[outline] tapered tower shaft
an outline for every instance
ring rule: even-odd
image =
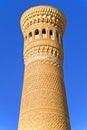
[[[64,33],[66,22],[64,15],[57,9],[53,7],[49,6],[38,6],[32,8],[28,10],[22,15],[21,22],[21,26],[24,37],[24,59],[25,65],[24,80],[24,84],[22,94],[20,113],[19,121],[18,130],[70,130],[69,118],[67,104],[65,90],[64,83],[64,79],[62,66],[63,62],[63,48],[62,37]]]

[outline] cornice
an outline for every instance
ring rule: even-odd
[[[20,23],[23,34],[25,35],[26,30],[31,26],[34,25],[32,26],[36,25],[37,27],[37,24],[41,23],[43,23],[41,24],[46,23],[58,28],[61,34],[62,37],[63,35],[65,30],[66,24],[66,19],[63,13],[59,10],[58,9],[51,6],[37,6],[33,7],[24,12],[24,13],[21,18]]]

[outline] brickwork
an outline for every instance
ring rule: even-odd
[[[24,59],[25,65],[24,82],[22,94],[20,113],[19,121],[18,130],[70,130],[69,116],[68,111],[66,97],[64,83],[64,79],[62,66],[63,62],[63,48],[62,37],[64,33],[66,22],[64,15],[57,9],[53,7],[49,6],[38,6],[32,8],[28,10],[22,15],[21,22],[21,26],[24,37]]]

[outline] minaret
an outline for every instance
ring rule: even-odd
[[[64,83],[64,78],[62,64],[63,66],[63,47],[62,38],[65,30],[66,22],[65,16],[64,16],[62,12],[55,8],[50,6],[37,6],[27,10],[22,16],[21,19],[21,27],[24,37],[24,61],[25,65],[24,80],[24,84],[22,94],[20,113],[19,121],[18,130],[70,130],[69,116],[68,111],[66,97]]]

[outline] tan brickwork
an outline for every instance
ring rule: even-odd
[[[38,6],[32,8],[28,10],[22,15],[21,20],[21,26],[24,37],[24,59],[25,65],[24,82],[22,94],[20,113],[18,128],[18,130],[70,130],[69,116],[68,111],[66,97],[64,83],[64,79],[62,66],[63,62],[63,49],[62,36],[63,36],[66,25],[66,21],[65,17],[62,12],[55,8],[50,6]]]

